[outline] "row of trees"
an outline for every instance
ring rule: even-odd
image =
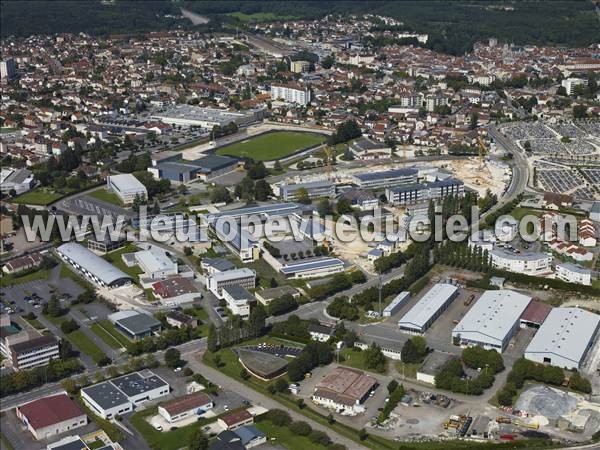
[[[359,311],[358,307],[350,302],[348,296],[339,296],[334,298],[332,302],[328,304],[326,310],[329,315],[340,319],[353,321],[358,320],[359,316]]]
[[[271,301],[268,306],[268,310],[269,314],[275,316],[284,314],[298,307],[298,303],[294,297],[290,294],[286,294],[282,296]]]
[[[335,294],[348,289],[352,287],[353,284],[361,284],[366,281],[366,277],[362,271],[357,270],[349,273],[339,273],[334,275],[327,284],[321,284],[310,289],[309,295],[314,300],[322,300]]]
[[[487,250],[482,250],[480,246],[472,247],[468,246],[466,242],[454,242],[447,240],[436,245],[433,250],[433,258],[436,263],[467,269],[472,271],[487,272],[491,270],[491,259]]]
[[[512,405],[516,397],[518,392],[524,385],[526,381],[530,380],[557,386],[562,385],[565,379],[564,371],[560,367],[549,365],[540,364],[521,358],[515,362],[511,371],[507,377],[507,382],[503,388],[497,392],[497,397],[498,401],[501,405],[508,406]],[[592,389],[589,380],[582,377],[577,371],[570,377],[568,387],[576,391],[587,393],[591,393]]]
[[[378,273],[384,273],[388,272],[392,269],[400,266],[405,263],[407,258],[402,252],[398,251],[391,254],[387,256],[383,256],[374,261],[374,267]]]
[[[403,346],[401,350],[401,358],[402,362],[412,364],[421,363],[429,351],[426,340],[421,336],[414,336],[407,340]]]
[[[251,311],[247,321],[242,321],[238,316],[234,316],[220,327],[218,329],[212,325],[209,328],[207,343],[207,347],[209,351],[214,352],[220,348],[229,346],[240,342],[244,340],[260,337],[264,334],[265,326],[265,322],[267,315],[262,305],[256,305]]]
[[[399,385],[394,379],[388,385],[389,399],[385,404],[376,421],[381,424],[383,422],[388,418],[391,413],[402,399],[406,393],[403,385]]]
[[[28,370],[21,370],[4,375],[0,379],[0,396],[4,397],[37,387],[47,383],[53,382],[83,371],[83,367],[77,358],[70,358],[62,360],[52,359],[47,366],[43,366]]]
[[[164,350],[169,347],[179,345],[197,337],[197,331],[190,327],[183,328],[172,328],[164,331],[159,335],[146,337],[138,341],[133,341],[128,345],[127,350],[130,355],[136,356],[145,353],[153,353],[159,350]]]
[[[359,138],[362,134],[360,128],[355,120],[349,120],[338,125],[335,132],[329,137],[328,142],[329,145],[333,145],[346,142],[352,139]]]

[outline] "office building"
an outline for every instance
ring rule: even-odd
[[[223,287],[222,290],[223,299],[227,302],[227,306],[233,314],[239,316],[243,319],[248,319],[250,312],[250,305],[255,302],[254,296],[245,288],[239,285],[229,285]]]
[[[168,395],[170,391],[170,385],[151,371],[146,370],[125,375],[83,388],[80,390],[82,401],[96,414],[104,419],[112,419],[118,415],[122,415],[132,411],[144,402],[154,400]]]
[[[492,349],[502,353],[520,327],[520,319],[531,301],[531,297],[509,290],[487,291],[482,295],[454,328],[452,332],[452,338],[459,340],[461,345],[472,346],[480,346],[486,349]]]
[[[12,365],[15,370],[22,370],[47,365],[51,359],[59,359],[59,341],[54,335],[31,337],[27,332],[22,332],[17,334],[19,337],[25,335],[25,339],[19,339],[9,340],[8,349],[9,357],[12,361]]]
[[[115,240],[111,239],[108,232],[103,240],[95,239],[94,234],[90,235],[87,240],[88,249],[89,249],[97,253],[104,254],[116,250],[125,246],[126,245],[126,241],[124,236],[119,236],[119,238]]]
[[[301,73],[308,72],[310,67],[310,62],[308,61],[291,61],[290,66],[290,71],[294,73]]]
[[[441,199],[449,195],[464,196],[464,182],[454,179],[446,179],[427,183],[417,183],[393,187],[386,189],[386,197],[389,203],[396,205],[405,205],[418,203]]]
[[[407,168],[405,169],[397,169],[375,172],[368,172],[356,174],[352,177],[354,184],[363,189],[372,189],[387,188],[396,186],[409,184],[417,182],[418,170],[413,168]]]
[[[342,367],[338,366],[328,374],[318,383],[314,392],[311,398],[316,404],[338,411],[343,410],[355,415],[366,410],[362,405],[372,391],[377,387],[378,383],[375,378],[359,370]]]
[[[309,199],[314,199],[324,197],[334,197],[336,193],[336,188],[334,183],[326,180],[319,180],[310,182],[289,184],[284,182],[278,183],[272,185],[273,193],[285,201],[297,201],[300,193],[305,192]]]
[[[267,306],[275,299],[283,297],[285,295],[289,295],[296,299],[300,297],[298,290],[290,286],[278,286],[278,287],[259,290],[255,291],[255,297],[262,305]]]
[[[238,285],[246,289],[254,289],[255,287],[256,274],[253,270],[246,268],[241,268],[237,269],[227,271],[215,273],[207,278],[207,287],[217,298],[222,299],[224,298],[223,289],[226,286]]]
[[[353,156],[357,159],[364,160],[384,158],[391,158],[393,149],[386,144],[379,143],[367,138],[362,137],[354,141],[349,148]]]
[[[554,308],[550,313],[531,341],[525,352],[524,357],[535,362],[553,365],[571,370],[579,370],[586,356],[593,344],[600,325],[600,316],[579,308]]]
[[[446,283],[437,283],[399,320],[398,325],[400,330],[413,334],[423,334],[431,325],[448,307],[459,294],[459,290],[457,286]]]
[[[7,59],[0,61],[0,80],[5,81],[13,79],[16,75],[16,67],[15,63],[14,58],[7,58]]]
[[[135,201],[136,196],[141,199],[147,199],[148,195],[146,187],[134,176],[131,174],[121,174],[117,175],[112,175],[107,177],[107,189],[110,191],[115,193],[125,205],[131,204]]]

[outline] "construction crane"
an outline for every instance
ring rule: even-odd
[[[484,166],[484,158],[486,151],[486,147],[481,137],[479,135],[477,138],[479,146],[479,154],[480,170],[483,170]]]
[[[405,141],[402,145],[402,163],[406,164],[406,163],[408,160],[408,143]]]

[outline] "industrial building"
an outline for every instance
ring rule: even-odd
[[[410,298],[411,294],[407,291],[403,291],[396,296],[384,309],[382,313],[383,317],[389,317],[396,313]]]
[[[60,245],[56,250],[57,254],[68,263],[79,273],[89,280],[98,285],[111,288],[131,284],[132,278],[128,275],[91,251],[77,243],[71,242]]]
[[[435,386],[435,377],[449,361],[456,356],[452,354],[435,350],[428,354],[423,363],[416,373],[416,380],[424,382]]]
[[[144,313],[132,310],[122,310],[115,313],[108,315],[108,319],[121,331],[128,337],[133,340],[138,340],[152,335],[161,331],[161,322],[149,315]]]
[[[336,193],[336,189],[335,184],[327,180],[319,180],[310,182],[289,184],[284,182],[276,183],[272,185],[273,192],[276,196],[280,197],[285,201],[294,201],[298,200],[299,193],[304,191],[308,196],[308,198],[313,199],[324,197],[334,197]]]
[[[24,169],[3,168],[0,172],[0,191],[4,194],[9,194],[11,190],[14,190],[17,195],[28,191],[35,185],[35,178],[31,171]]]
[[[112,192],[114,192],[125,205],[133,203],[137,195],[140,198],[147,199],[148,195],[146,187],[132,174],[121,174],[117,175],[112,175],[107,177],[107,189]]]
[[[258,301],[265,306],[268,306],[273,300],[284,296],[285,295],[290,295],[294,298],[299,298],[300,294],[297,289],[290,286],[284,286],[280,286],[256,291],[255,296]]]
[[[356,159],[369,160],[367,159],[391,158],[392,154],[392,148],[386,144],[379,143],[363,137],[356,140],[349,147],[350,151]]]
[[[186,303],[190,303],[202,297],[201,293],[192,280],[189,278],[178,276],[167,278],[167,279],[156,282],[151,285],[154,295],[159,298],[164,305],[171,306],[176,306]]]
[[[458,287],[454,285],[446,283],[437,283],[399,320],[398,325],[401,330],[410,333],[421,334],[425,332],[431,325],[447,308],[458,295],[459,291]]]
[[[403,169],[397,169],[375,172],[368,172],[356,174],[352,177],[354,184],[363,189],[372,189],[387,188],[402,185],[416,183],[418,179],[418,170],[413,168],[405,168]]]
[[[464,196],[464,182],[454,179],[446,179],[427,183],[418,183],[392,187],[386,189],[386,197],[389,203],[396,205],[404,205],[417,203],[440,199],[449,195]]]
[[[161,279],[173,275],[177,275],[178,271],[178,265],[176,261],[173,261],[166,251],[159,247],[155,246],[148,246],[150,247],[146,250],[139,251],[134,253],[136,264],[145,272],[141,275],[143,278],[154,279]]]
[[[600,327],[600,316],[582,309],[576,308],[553,308],[525,351],[524,358],[540,363],[545,363],[568,369],[579,369],[592,345]]]
[[[45,439],[87,425],[87,416],[65,392],[61,394],[43,397],[15,408],[16,416],[22,423],[32,434],[36,440]]]
[[[211,291],[218,299],[224,299],[223,288],[226,286],[238,285],[248,289],[254,289],[255,287],[256,274],[253,270],[246,268],[241,268],[222,272],[218,272],[213,274],[207,278],[207,289]]]
[[[491,253],[492,266],[497,269],[524,274],[525,275],[535,276],[550,273],[551,271],[552,256],[545,253],[537,253],[533,252],[516,254],[503,249],[495,248]]]
[[[363,371],[338,366],[321,380],[318,384],[311,398],[316,404],[336,410],[344,410],[354,414],[365,411],[365,408],[361,405],[368,397],[371,391],[377,387],[378,383],[375,378],[362,372]]]
[[[452,331],[452,339],[458,339],[461,345],[474,346],[480,346],[486,349],[492,349],[502,353],[511,339],[519,329],[521,316],[531,302],[531,297],[509,290],[492,290],[484,293],[464,316]]]
[[[81,397],[85,404],[103,419],[111,419],[118,415],[122,415],[132,411],[145,401],[153,400],[168,395],[170,391],[169,384],[152,372],[147,371],[136,372],[86,387],[81,389]]]
[[[543,324],[546,318],[552,310],[552,306],[541,302],[537,300],[533,300],[527,307],[521,316],[520,321],[521,327],[538,328]]]
[[[343,272],[345,268],[343,261],[337,258],[325,257],[315,257],[288,264],[280,268],[280,272],[287,278],[304,278],[319,277],[333,274]]]
[[[178,421],[191,417],[200,416],[215,406],[211,397],[203,392],[195,392],[184,396],[162,404],[158,408],[158,412],[167,422],[172,424]]]
[[[202,107],[184,104],[180,104],[169,108],[164,111],[154,115],[153,118],[158,119],[165,123],[173,125],[194,126],[211,129],[215,126],[223,127],[231,123],[235,123],[239,126],[251,123],[257,120],[261,120],[264,115],[264,110],[259,109],[241,112],[232,111],[221,109]]]
[[[152,174],[155,179],[166,179],[177,182],[187,182],[196,179],[207,181],[238,169],[238,160],[226,156],[212,155],[208,155],[195,160],[183,160],[181,152],[163,158],[159,160],[153,159],[153,165],[146,169]]]

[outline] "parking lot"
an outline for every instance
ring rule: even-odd
[[[287,356],[291,357],[295,357],[299,356],[302,351],[302,349],[298,347],[293,347],[281,345],[276,345],[263,343],[253,346],[244,346],[243,348],[256,351],[273,355],[279,357],[283,357]]]

